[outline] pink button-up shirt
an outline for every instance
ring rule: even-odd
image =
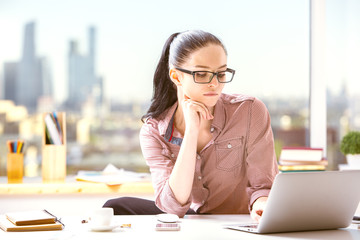
[[[268,196],[275,176],[278,172],[274,146],[273,135],[271,127],[269,114],[264,104],[256,98],[243,95],[232,95],[222,94],[217,103],[214,110],[214,118],[210,130],[212,134],[212,139],[196,156],[196,164],[191,195],[186,204],[182,205],[176,199],[169,185],[169,178],[177,158],[183,137],[173,126],[174,116],[177,107],[177,103],[172,106],[157,119],[150,118],[145,121],[140,133],[140,140],[142,151],[150,170],[155,191],[155,203],[162,210],[168,213],[173,213],[183,217],[190,207],[198,213],[231,214],[249,213],[250,207],[256,199],[262,196]]]

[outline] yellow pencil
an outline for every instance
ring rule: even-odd
[[[17,149],[17,153],[21,153],[20,152],[22,148],[23,143],[24,142],[20,141],[18,143]]]

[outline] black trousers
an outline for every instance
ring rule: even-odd
[[[164,213],[164,212],[159,209],[155,204],[155,202],[150,200],[132,197],[120,197],[122,198],[111,199],[106,202],[103,206],[104,207],[114,208],[114,214],[117,215],[154,215]],[[195,210],[189,209],[186,214],[196,214]]]

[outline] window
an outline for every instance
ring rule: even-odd
[[[241,93],[255,96],[265,102],[271,114],[277,152],[285,145],[308,145],[309,89],[309,0],[254,0],[229,0],[223,1],[207,0],[195,1],[185,0],[181,2],[161,0],[147,1],[57,1],[35,0],[30,2],[24,0],[4,3],[0,7],[0,71],[2,78],[0,95],[3,100],[13,100],[0,107],[0,175],[5,175],[6,154],[5,143],[8,139],[21,138],[26,141],[26,154],[25,171],[28,176],[40,175],[41,166],[41,112],[55,110],[67,112],[67,131],[68,141],[67,152],[68,174],[74,174],[79,170],[101,170],[110,162],[120,168],[138,171],[148,171],[139,147],[138,135],[141,124],[140,118],[150,103],[153,73],[165,41],[173,32],[191,29],[202,29],[213,33],[222,39],[229,53],[228,64],[237,71],[233,82],[223,90],[228,93]],[[38,77],[39,84],[26,85],[29,81],[13,86],[19,68],[24,68],[27,56],[32,57],[32,63],[41,73]],[[16,91],[22,91],[22,99],[16,98]],[[27,99],[25,94],[32,94]]]
[[[329,158],[335,167],[339,164],[345,163],[345,156],[340,152],[339,147],[342,137],[349,131],[360,131],[360,100],[359,96],[360,90],[359,86],[360,72],[359,68],[360,62],[360,47],[358,43],[360,42],[360,17],[358,13],[360,12],[360,2],[351,0],[340,1],[336,0],[328,0],[326,4],[327,36],[326,52],[327,92],[327,120],[328,136],[327,143],[329,151]]]

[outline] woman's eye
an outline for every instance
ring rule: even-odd
[[[223,73],[218,73],[218,77],[220,78],[224,78],[226,75],[226,74],[222,72]]]
[[[202,73],[198,72],[197,74],[196,72],[196,77],[199,78],[205,78],[207,75],[207,73]]]

